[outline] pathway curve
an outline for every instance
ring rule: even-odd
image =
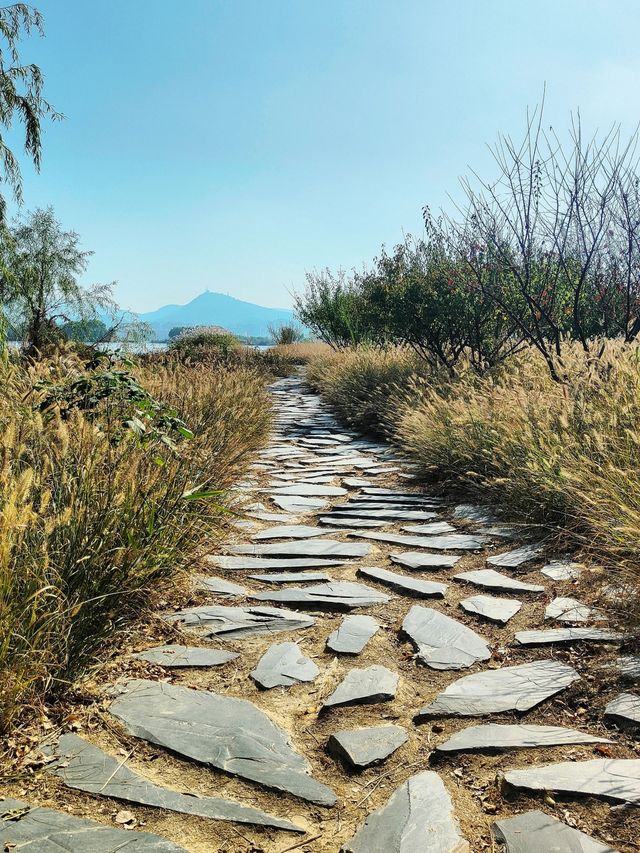
[[[636,850],[640,829],[640,751],[634,737],[640,724],[639,661],[626,654],[619,666],[621,637],[609,628],[601,612],[580,600],[590,570],[546,550],[522,528],[506,527],[485,507],[450,503],[417,487],[409,463],[390,445],[369,440],[341,427],[299,379],[284,379],[272,386],[278,414],[276,432],[254,466],[254,478],[245,484],[245,516],[237,524],[237,537],[205,561],[189,606],[163,615],[157,641],[126,659],[121,674],[78,732],[68,732],[51,747],[46,772],[25,796],[1,801],[0,846],[38,851],[188,850],[194,853],[301,850],[322,853],[455,853],[500,849],[519,852]]]

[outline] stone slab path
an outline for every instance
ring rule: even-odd
[[[536,533],[499,518],[491,506],[459,502],[417,484],[411,465],[397,449],[343,428],[299,379],[283,379],[271,387],[277,416],[270,444],[258,456],[248,479],[230,496],[239,514],[226,539],[195,565],[191,597],[165,609],[130,650],[105,666],[95,703],[85,708],[74,728],[48,744],[49,755],[35,783],[8,789],[0,801],[0,849],[81,853],[158,850],[198,853],[481,853],[500,850],[527,853],[573,850],[631,853],[640,849],[640,658],[592,600],[598,575],[572,555],[554,552]]]

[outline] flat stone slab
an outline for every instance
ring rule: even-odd
[[[213,576],[201,575],[194,576],[194,587],[198,590],[204,590],[215,594],[221,597],[241,597],[247,595],[247,591],[243,586],[231,582],[225,579]]]
[[[295,751],[287,734],[250,701],[166,683],[141,680],[127,682],[125,693],[114,700],[110,708],[111,714],[123,723],[130,733],[186,757],[272,789],[284,791],[308,801],[328,806],[335,804],[336,796],[328,787],[312,778],[310,766],[304,757]]]
[[[340,610],[348,610],[361,607],[372,606],[388,602],[390,597],[371,587],[354,582],[346,581],[332,581],[332,582],[301,588],[291,588],[253,593],[252,597],[262,601],[273,601],[292,604],[299,606],[319,607]]]
[[[443,598],[448,587],[446,584],[408,577],[385,569],[372,567],[358,568],[358,575],[377,581],[406,594],[420,598]]]
[[[56,761],[45,765],[45,770],[62,779],[67,786],[90,793],[134,803],[217,820],[223,820],[272,827],[291,831],[304,832],[303,828],[259,810],[222,797],[195,796],[178,792],[154,783],[139,773],[128,768],[121,758],[114,757],[75,734],[63,734],[55,750]]]
[[[494,566],[516,568],[539,557],[542,552],[542,546],[535,544],[531,544],[522,546],[511,551],[489,557],[486,562],[490,565]]]
[[[337,653],[355,655],[359,654],[379,629],[379,625],[373,617],[366,615],[351,615],[344,617],[339,628],[332,632],[327,641],[327,649]]]
[[[284,583],[320,582],[332,580],[329,575],[322,573],[287,572],[278,574],[261,574],[248,576],[252,579],[263,582],[279,584]]]
[[[434,535],[438,535],[452,533],[456,531],[455,527],[447,522],[442,521],[423,524],[406,525],[401,527],[401,530],[411,534]]]
[[[438,516],[438,512],[417,510],[379,509],[372,508],[364,509],[349,509],[347,505],[341,505],[332,509],[332,516],[341,519],[345,517],[358,518],[369,518],[381,520],[397,521],[426,521]]]
[[[525,769],[507,770],[504,775],[505,784],[514,788],[536,791],[548,791],[566,794],[588,795],[640,805],[640,759],[606,759],[561,762],[541,767],[530,766]]]
[[[543,660],[516,666],[483,671],[465,676],[455,681],[439,694],[434,701],[426,705],[420,710],[418,717],[432,718],[439,716],[482,716],[487,714],[514,711],[524,712],[536,706],[546,699],[567,688],[581,677],[570,666],[554,660]]]
[[[312,558],[280,558],[233,556],[221,556],[208,558],[219,568],[228,571],[247,571],[260,569],[269,570],[305,568],[322,568],[343,565],[348,559],[334,559],[316,557]]]
[[[500,750],[594,743],[611,743],[607,738],[600,738],[569,728],[545,725],[521,724],[486,724],[464,728],[435,748],[441,752]]]
[[[326,531],[314,526],[304,525],[283,525],[265,529],[251,536],[252,540],[284,539],[307,539],[326,535]]]
[[[385,805],[369,815],[351,840],[341,848],[341,853],[373,853],[378,850],[387,853],[469,853],[470,847],[461,835],[458,823],[454,815],[453,805],[445,786],[436,772],[424,771],[411,777],[397,789]]]
[[[373,665],[363,669],[352,669],[329,697],[323,702],[323,709],[358,704],[371,704],[386,701],[394,698],[400,676],[381,665]]]
[[[133,655],[133,657],[166,667],[204,667],[221,665],[239,657],[238,653],[216,649],[211,649],[181,645],[166,645],[148,649]]]
[[[261,658],[256,667],[250,674],[254,681],[266,690],[279,686],[286,687],[305,682],[312,682],[318,675],[320,671],[316,664],[302,653],[296,643],[288,642],[272,645]]]
[[[515,634],[515,643],[521,646],[536,646],[580,642],[620,642],[623,638],[622,634],[601,629],[593,628],[576,628],[570,627],[553,629],[522,631]]]
[[[489,660],[491,653],[486,641],[466,626],[436,610],[414,605],[402,622],[402,632],[408,636],[416,648],[418,659],[431,668],[441,670],[453,670],[467,668],[480,661]]]
[[[580,569],[581,567],[579,563],[563,560],[555,560],[547,564],[541,569],[541,573],[553,580],[560,581],[573,580],[579,578],[581,573]]]
[[[248,636],[307,628],[316,623],[314,618],[293,611],[262,606],[250,607],[204,606],[190,608],[163,615],[164,620],[171,622],[179,622],[181,626],[207,636],[216,636],[222,639],[241,639]]]
[[[493,622],[504,625],[523,607],[521,602],[513,599],[503,598],[480,594],[463,599],[459,602],[459,606],[466,612],[476,615]]]
[[[477,550],[483,547],[486,541],[486,537],[463,534],[456,534],[441,536],[405,536],[400,534],[360,532],[349,532],[350,536],[369,539],[386,543],[397,544],[409,547],[415,547],[436,550]]]
[[[271,495],[272,502],[288,513],[295,515],[301,515],[325,509],[328,505],[328,501],[317,498],[298,496],[276,495]]]
[[[390,556],[391,561],[397,564],[410,569],[419,570],[425,569],[430,570],[452,568],[461,558],[460,556],[440,554],[426,554],[422,552],[416,552],[409,551],[398,553],[391,553]]]
[[[616,665],[622,677],[633,681],[640,680],[640,655],[624,655],[617,658]]]
[[[529,811],[510,818],[497,821],[490,826],[495,843],[501,845],[502,853],[566,853],[617,853],[609,846],[601,843],[582,832],[540,811]]]
[[[635,728],[640,726],[640,696],[624,692],[607,704],[604,714],[604,719],[615,723],[623,727]]]
[[[371,481],[367,479],[363,478],[355,477],[347,477],[342,480],[343,484],[349,488],[358,488],[371,485]]]
[[[331,735],[327,744],[328,752],[344,761],[353,768],[362,769],[382,762],[392,754],[407,741],[408,737],[405,729],[397,725],[387,725],[340,731]]]
[[[594,611],[586,605],[573,598],[567,597],[555,597],[547,606],[545,610],[545,619],[552,619],[563,622],[574,623],[581,623],[586,622],[595,617]]]
[[[498,519],[489,507],[475,504],[460,504],[454,507],[453,517],[457,519],[463,519],[480,523],[492,523]]]
[[[525,583],[515,580],[492,569],[483,569],[464,572],[454,575],[454,580],[472,584],[479,587],[501,591],[515,592],[523,594],[527,593],[540,594],[545,592],[544,586]]]
[[[242,555],[280,557],[297,557],[358,558],[366,556],[370,553],[371,546],[357,543],[345,543],[337,540],[321,539],[312,539],[299,541],[253,545],[246,545],[232,546],[228,550],[235,554]]]
[[[89,820],[75,817],[67,813],[40,807],[30,807],[26,802],[4,797],[0,802],[0,848],[4,850],[17,850],[29,853],[59,853],[63,851],[82,853],[114,853],[120,851],[140,853],[187,853],[186,849],[156,835],[114,828]],[[17,815],[12,819],[2,819],[3,815]]]
[[[293,485],[284,486],[274,489],[269,492],[270,495],[286,496],[323,497],[335,497],[342,496],[347,494],[347,489],[336,486],[319,485],[304,483],[291,484]]]
[[[351,518],[344,515],[334,517],[330,516],[321,516],[318,520],[319,523],[327,526],[342,528],[370,529],[383,527],[389,525],[388,521],[365,518]]]

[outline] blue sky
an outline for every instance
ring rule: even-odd
[[[520,135],[527,105],[535,105],[547,83],[547,123],[564,128],[571,110],[579,107],[589,129],[619,121],[630,130],[638,121],[640,4],[633,0],[268,0],[35,0],[45,17],[46,39],[25,42],[22,57],[40,64],[46,76],[46,96],[67,116],[64,122],[46,127],[42,173],[25,164],[25,209],[52,204],[64,225],[81,233],[85,247],[95,250],[86,281],[117,281],[116,294],[121,306],[145,312],[168,302],[186,302],[207,288],[269,306],[290,306],[292,291],[303,286],[305,270],[324,266],[352,268],[373,257],[382,243],[393,244],[406,232],[420,234],[422,205],[444,206],[469,164],[490,177],[493,171],[486,146],[500,131]]]

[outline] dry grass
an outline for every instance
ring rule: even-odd
[[[565,354],[566,382],[553,383],[539,354],[529,349],[492,374],[481,378],[463,367],[455,380],[432,374],[403,349],[378,352],[371,349],[334,354],[309,366],[310,381],[321,389],[342,418],[361,427],[383,425],[420,465],[426,478],[458,487],[469,495],[504,508],[506,517],[553,527],[605,565],[625,589],[624,619],[636,627],[640,624],[640,476],[640,347],[607,341],[600,359],[589,358],[576,346]]]
[[[307,364],[313,360],[325,356],[333,351],[329,345],[321,342],[298,342],[289,344],[279,344],[271,348],[269,352],[278,357],[279,357],[292,364]]]
[[[226,489],[240,475],[266,437],[271,420],[263,376],[251,368],[172,365],[139,370],[141,378],[157,397],[171,405],[194,432],[194,438],[182,440],[174,449],[159,439],[144,443],[132,431],[121,432],[122,412],[108,402],[95,417],[74,409],[38,412],[39,392],[33,388],[36,379],[81,375],[81,366],[69,355],[30,371],[5,359],[0,364],[3,393],[0,409],[0,730],[8,727],[37,697],[78,674],[108,637],[140,610],[158,581],[176,571],[220,522],[222,496],[187,500],[188,493]]]

